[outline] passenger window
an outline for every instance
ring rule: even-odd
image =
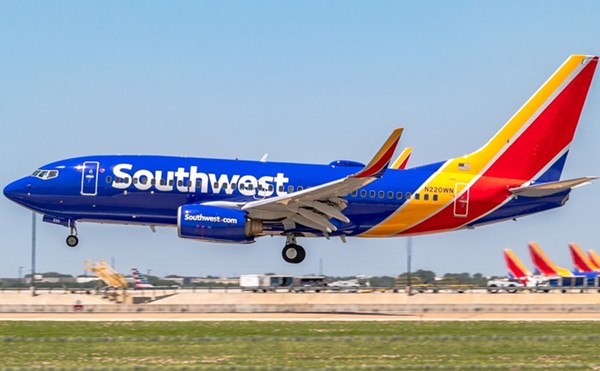
[[[225,189],[227,189],[228,185],[228,183],[224,183],[222,188]]]
[[[274,190],[274,189],[273,185],[269,185],[268,187],[268,191],[271,192],[275,191]]]
[[[369,197],[371,198],[375,198],[376,192],[374,190],[370,190],[372,191],[369,191]]]
[[[303,187],[302,186],[298,186],[297,189],[298,191],[302,191],[303,189]]]
[[[189,179],[186,183],[186,185],[189,189],[191,187],[192,183],[191,179],[190,181]]]
[[[172,179],[170,179],[168,183],[169,183],[169,186],[173,186],[174,184],[174,180]]]
[[[289,185],[288,188],[288,193],[293,193],[294,191],[294,187],[293,185]]]
[[[387,196],[388,199],[393,199],[394,197],[394,193],[392,191],[388,191]]]
[[[356,190],[354,191],[350,194],[354,197],[356,197],[358,193],[358,191]]]
[[[178,180],[177,182],[177,186],[180,187],[184,186],[183,185],[183,180]]]
[[[253,184],[248,184],[247,187],[248,190],[253,190],[254,188]]]
[[[424,194],[424,201],[428,201],[429,199],[429,194]]]
[[[361,197],[365,198],[367,194],[366,190],[361,190]]]
[[[439,195],[435,194],[433,196],[433,201],[437,201],[438,200],[438,196]]]
[[[138,182],[138,178],[133,178],[133,184],[137,184]]]
[[[219,187],[219,183],[218,182],[214,182],[213,187],[214,188],[218,188]]]
[[[196,188],[201,188],[201,182],[202,181],[198,180],[196,182]]]
[[[239,188],[240,190],[244,190],[245,189],[245,185],[246,184],[243,183],[239,184]]]
[[[420,199],[420,194],[419,193],[415,193],[414,196],[415,199],[418,200]]]
[[[154,186],[156,183],[156,179],[153,178],[151,181],[151,185]]]
[[[231,183],[231,189],[234,190],[236,189],[236,183]]]
[[[380,199],[384,198],[385,193],[383,192],[385,191],[380,191],[378,192],[378,196]]]
[[[166,180],[161,178],[159,182],[159,184],[163,186],[166,185]]]
[[[106,179],[106,183],[110,183],[112,182],[112,178],[111,176],[107,176]]]
[[[406,192],[406,198],[408,201],[411,197],[411,193],[410,192]]]
[[[282,185],[281,184],[278,188],[278,192],[283,192],[284,190],[284,186]]]
[[[396,193],[396,197],[398,200],[402,199],[403,194],[401,193],[403,192],[398,192]]]

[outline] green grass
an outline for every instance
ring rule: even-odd
[[[8,322],[0,322],[0,369],[37,368],[124,369],[166,368],[181,369],[279,369],[434,369],[493,368],[502,369],[599,368],[598,345],[600,341],[600,323],[592,322],[280,322]]]

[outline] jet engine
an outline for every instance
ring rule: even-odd
[[[179,207],[178,212],[177,226],[179,237],[186,238],[217,242],[234,243],[249,243],[254,241],[254,237],[263,231],[263,226],[262,221],[249,219],[244,211],[214,206],[194,204],[188,204]]]

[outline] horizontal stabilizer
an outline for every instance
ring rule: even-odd
[[[560,181],[550,182],[540,184],[524,186],[509,189],[510,192],[517,196],[534,197],[542,197],[562,192],[580,186],[588,184],[598,177],[592,176],[586,176],[588,177],[583,177]]]

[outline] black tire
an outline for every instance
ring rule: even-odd
[[[306,257],[306,253],[303,247],[299,245],[293,244],[289,244],[284,247],[282,251],[282,256],[285,261],[292,264],[298,264],[302,262]]]
[[[74,247],[78,245],[78,237],[74,235],[69,235],[66,240],[66,244],[70,247]]]
[[[498,293],[497,285],[493,284],[488,287],[488,292],[491,293]]]

